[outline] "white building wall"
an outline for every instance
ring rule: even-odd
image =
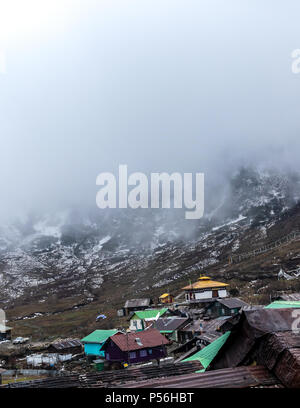
[[[227,296],[227,290],[225,289],[220,290],[218,292],[218,296],[222,298],[228,297]]]
[[[195,299],[203,299],[212,298],[212,292],[211,290],[207,290],[207,291],[195,293]]]
[[[142,330],[143,328],[142,324],[142,320],[138,319],[136,320],[130,320],[130,330],[134,331],[137,330]]]

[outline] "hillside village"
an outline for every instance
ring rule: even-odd
[[[94,330],[82,338],[72,338],[35,342],[23,337],[14,338],[14,329],[3,322],[0,326],[0,350],[2,387],[134,387],[241,387],[300,387],[300,293],[275,293],[266,305],[251,305],[229,293],[229,284],[201,274],[198,279],[181,288],[179,293],[163,293],[157,298],[127,299],[122,309],[114,310],[123,326]],[[108,328],[110,319],[103,313],[94,317],[97,322],[105,321]]]

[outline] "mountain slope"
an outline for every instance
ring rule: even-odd
[[[44,328],[42,333],[51,333],[53,328],[49,322],[62,320],[62,325],[53,324],[67,333],[78,330],[85,332],[86,328],[93,325],[95,314],[102,310],[116,321],[115,309],[121,306],[127,297],[156,296],[167,290],[175,291],[204,271],[214,277],[228,281],[233,289],[237,288],[245,298],[263,286],[267,286],[266,293],[274,287],[280,267],[292,269],[300,266],[300,249],[298,240],[259,256],[233,264],[229,263],[229,256],[256,249],[300,228],[300,207],[297,203],[299,184],[298,176],[246,169],[241,169],[230,181],[221,205],[207,212],[204,218],[196,222],[186,222],[180,211],[142,210],[107,211],[103,213],[80,213],[73,211],[43,217],[33,216],[27,218],[25,222],[3,227],[0,236],[0,280],[1,306],[6,308],[12,320],[19,318],[17,325],[22,332],[33,332],[41,338],[39,322]],[[80,329],[80,319],[88,323]]]

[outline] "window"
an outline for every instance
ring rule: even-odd
[[[109,353],[106,353],[106,359],[109,360],[110,360],[110,356]]]
[[[151,355],[152,353],[152,349],[148,349],[148,354]]]
[[[140,350],[140,357],[146,357],[147,355],[147,350]]]
[[[130,352],[129,355],[130,359],[136,359],[136,352]]]
[[[222,315],[225,315],[225,309],[223,307],[221,310]]]

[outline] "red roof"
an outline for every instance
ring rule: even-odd
[[[128,351],[154,347],[165,345],[170,343],[158,330],[154,329],[148,329],[146,330],[132,333],[124,334],[119,332],[109,338],[123,351]]]

